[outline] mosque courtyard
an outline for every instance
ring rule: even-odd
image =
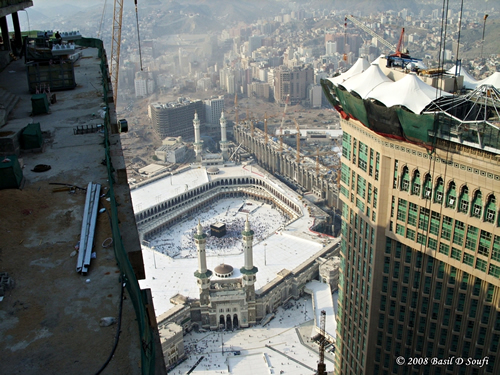
[[[186,374],[191,370],[190,374],[225,374],[246,375],[267,374],[310,375],[314,374],[319,360],[318,345],[309,338],[315,335],[313,331],[313,318],[314,314],[310,295],[305,296],[285,307],[279,307],[275,314],[275,318],[263,327],[259,325],[252,328],[232,331],[210,332],[190,332],[183,338],[188,359],[170,371],[170,374]],[[333,346],[329,346],[325,353],[326,371],[333,371],[334,359]],[[333,297],[335,309],[337,308],[337,293]]]
[[[264,240],[285,224],[286,220],[284,215],[267,203],[249,198],[228,198],[219,200],[200,211],[194,216],[189,217],[174,226],[163,231],[149,240],[149,247],[160,253],[173,258],[196,258],[197,252],[194,240],[195,231],[199,220],[207,236],[206,250],[207,256],[222,258],[226,255],[236,255],[242,253],[241,233],[244,228],[244,224],[248,216],[254,235],[254,245]],[[210,224],[221,223],[226,224],[227,232],[222,238],[210,235]]]

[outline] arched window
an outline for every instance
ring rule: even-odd
[[[472,205],[471,216],[474,217],[481,218],[482,214],[483,203],[482,202],[482,195],[480,190],[477,190],[474,195],[474,197],[472,201]]]
[[[488,201],[485,207],[485,213],[484,220],[487,222],[494,223],[495,221],[497,209],[495,196],[493,194],[488,197]]]
[[[402,191],[406,191],[408,192],[410,184],[410,178],[409,171],[407,166],[406,165],[403,169],[401,181],[401,189]]]
[[[440,177],[439,177],[436,184],[435,189],[434,198],[434,202],[437,203],[441,204],[443,200],[444,192],[444,182],[442,178]]]
[[[458,208],[459,212],[462,212],[467,214],[469,210],[469,191],[467,186],[466,185],[462,187],[461,193],[459,199],[459,203]]]
[[[431,199],[432,193],[432,180],[431,175],[427,173],[425,176],[424,181],[424,185],[423,198],[426,199]]]
[[[412,183],[412,189],[411,194],[414,195],[420,195],[421,190],[421,186],[420,173],[417,169],[414,173]]]
[[[454,181],[451,181],[449,185],[448,190],[446,197],[446,206],[450,208],[454,208],[456,207],[457,197],[456,185]]]

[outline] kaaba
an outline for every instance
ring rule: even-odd
[[[217,223],[210,225],[210,228],[211,236],[214,236],[220,238],[226,235],[226,224],[218,222],[219,223]]]

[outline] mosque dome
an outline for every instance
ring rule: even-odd
[[[231,277],[233,274],[233,268],[231,265],[225,264],[221,264],[217,266],[216,266],[214,270],[215,274],[217,277],[226,278]]]
[[[211,175],[218,174],[219,172],[219,168],[214,166],[207,168],[207,171],[209,175]]]

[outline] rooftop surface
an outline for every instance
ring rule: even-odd
[[[112,350],[117,326],[99,327],[102,317],[118,317],[121,287],[118,270],[112,247],[105,248],[101,245],[111,234],[109,216],[105,213],[98,215],[94,250],[97,258],[92,259],[89,273],[84,276],[76,272],[75,247],[79,241],[86,193],[78,189],[72,195],[67,191],[53,193],[54,183],[65,183],[85,187],[91,181],[102,184],[104,194],[109,186],[106,166],[101,164],[104,157],[103,137],[101,133],[73,135],[73,127],[104,123],[97,114],[103,103],[100,61],[97,57],[97,48],[78,48],[84,55],[75,65],[77,87],[73,90],[56,92],[57,102],[50,106],[50,113],[31,117],[31,97],[29,93],[24,63],[20,60],[13,62],[0,73],[0,87],[21,98],[1,132],[18,132],[30,122],[39,122],[46,136],[45,153],[21,153],[24,166],[25,187],[21,190],[0,190],[0,272],[7,272],[14,280],[15,286],[0,303],[0,349],[3,353],[0,367],[3,374],[94,374],[105,362]],[[140,374],[141,359],[139,330],[131,298],[124,299],[120,338],[116,353],[102,374]],[[115,184],[115,196],[120,205],[120,224],[126,246],[134,246],[138,243],[128,186]],[[31,171],[38,164],[51,165],[51,170],[41,173]],[[114,157],[121,158],[120,136],[115,136],[112,141],[118,150]],[[109,202],[101,198],[100,207],[109,208]]]
[[[311,340],[316,334],[314,327],[312,303],[310,296],[306,295],[298,301],[294,301],[289,309],[278,308],[274,318],[264,327],[259,325],[252,328],[233,331],[197,333],[193,331],[184,336],[187,360],[172,370],[169,374],[186,374],[203,355],[204,359],[196,366],[191,374],[230,374],[239,375],[276,374],[299,375],[314,375],[319,360],[318,345]],[[328,349],[325,354],[326,371],[333,371],[334,363],[334,355]],[[335,309],[338,296],[334,293]],[[235,355],[238,350],[240,354]]]

